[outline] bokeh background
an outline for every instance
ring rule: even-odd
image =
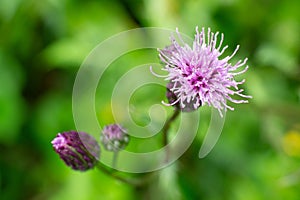
[[[300,1],[296,0],[172,0],[118,0],[113,1],[97,0],[82,1],[78,0],[0,0],[0,168],[0,200],[31,199],[44,199],[59,200],[64,199],[81,200],[108,199],[196,199],[215,200],[219,199],[244,200],[282,199],[295,200],[300,198],[300,14]],[[233,51],[237,44],[242,45],[236,59],[248,57],[249,71],[240,77],[248,79],[244,86],[246,93],[254,96],[249,104],[237,105],[235,112],[228,112],[221,138],[211,153],[205,159],[197,159],[198,152],[205,130],[209,122],[209,115],[204,114],[201,120],[201,128],[197,137],[187,152],[173,165],[159,172],[159,179],[141,190],[115,180],[95,169],[84,173],[73,171],[67,167],[54,152],[50,143],[58,132],[75,129],[72,113],[72,90],[77,71],[86,56],[98,43],[119,32],[138,27],[160,27],[174,29],[178,27],[181,32],[193,37],[195,26],[211,27],[213,31],[219,31],[225,34],[225,44],[229,45],[228,54]],[[159,87],[137,92],[132,100],[135,111],[132,118],[142,125],[148,122],[149,95],[158,103],[164,95],[164,89]],[[104,124],[113,122],[109,100],[111,94],[108,87],[99,95],[97,107],[99,121]],[[127,58],[116,61],[115,65],[129,66],[145,62],[158,62],[155,51],[130,53]],[[106,74],[108,86],[123,73],[113,66]]]

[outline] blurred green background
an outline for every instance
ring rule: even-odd
[[[53,200],[70,199],[74,200],[91,199],[154,199],[257,200],[270,199],[279,200],[286,199],[291,200],[300,198],[300,14],[300,0],[177,0],[117,0],[113,1],[97,0],[82,1],[78,0],[0,0],[0,193],[0,200],[31,199],[49,199]],[[65,165],[53,151],[50,142],[58,132],[75,129],[72,114],[72,89],[77,71],[86,56],[98,43],[115,34],[129,29],[148,26],[174,29],[178,27],[180,31],[193,37],[195,26],[211,27],[213,31],[219,31],[225,34],[224,44],[229,44],[228,53],[232,52],[237,44],[242,45],[236,59],[248,57],[249,71],[240,77],[247,79],[245,86],[246,93],[254,96],[249,104],[235,106],[236,110],[228,112],[222,135],[213,151],[205,158],[200,160],[197,156],[205,130],[209,122],[209,115],[204,114],[201,118],[199,135],[189,149],[177,163],[159,172],[159,181],[142,190],[138,190],[115,180],[96,170],[83,173],[73,171]],[[104,124],[113,122],[110,109],[109,92],[103,92],[97,106],[99,121]],[[136,94],[138,100],[132,100],[136,107],[136,119],[140,124],[147,123],[148,115],[143,102],[148,105],[149,93],[141,92]],[[144,52],[132,55],[120,62],[125,66],[148,61],[157,62],[156,54],[152,51],[148,54]],[[147,90],[150,94],[154,89],[158,91],[153,100],[158,103],[164,95],[164,89],[160,87]],[[115,80],[114,74],[122,72],[113,68],[107,72],[107,82]]]

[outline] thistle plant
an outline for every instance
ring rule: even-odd
[[[171,44],[162,49],[158,49],[158,55],[163,65],[162,70],[168,73],[162,76],[153,72],[152,67],[150,67],[151,73],[166,80],[166,97],[168,102],[162,101],[164,105],[173,107],[174,111],[162,128],[161,132],[162,136],[162,142],[165,147],[168,143],[168,133],[172,124],[180,114],[182,112],[193,112],[206,105],[214,108],[218,110],[221,117],[223,117],[222,113],[235,108],[226,103],[229,102],[237,104],[246,103],[251,96],[243,94],[244,90],[239,87],[245,82],[245,79],[239,81],[235,80],[236,76],[245,73],[249,67],[246,64],[247,58],[240,60],[233,64],[229,61],[234,57],[240,47],[238,45],[231,55],[224,57],[224,53],[228,46],[222,47],[224,36],[222,33],[219,38],[219,32],[213,33],[209,28],[206,32],[204,27],[200,32],[196,26],[196,32],[192,46],[184,42],[177,28],[176,33],[179,40],[178,42],[173,35],[170,38]],[[109,169],[101,164],[100,159],[100,147],[95,138],[84,132],[68,131],[59,134],[51,142],[55,151],[66,164],[75,170],[85,171],[96,167],[105,173],[121,181],[137,186],[145,181],[125,178],[115,173],[115,170]],[[104,150],[114,153],[113,162],[113,169],[116,164],[117,157],[117,153],[125,149],[129,142],[129,134],[126,128],[119,124],[110,124],[103,127],[101,134],[99,132],[99,137]],[[167,162],[171,150],[167,148],[165,152]],[[238,96],[238,99],[232,96]]]

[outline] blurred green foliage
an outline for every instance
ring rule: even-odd
[[[297,200],[300,195],[300,66],[300,1],[296,0],[198,0],[117,0],[113,1],[97,0],[82,1],[78,0],[0,0],[0,179],[0,199],[49,199],[53,200],[68,199],[76,200],[91,199],[196,199],[215,200],[219,199],[242,200],[282,199]],[[248,105],[237,105],[235,112],[228,112],[223,133],[215,148],[206,158],[200,160],[196,157],[209,121],[209,110],[205,107],[201,116],[200,129],[197,138],[189,149],[177,163],[159,172],[159,183],[151,186],[145,190],[138,190],[117,181],[95,170],[84,173],[75,172],[65,166],[52,149],[50,142],[58,132],[75,129],[72,114],[72,89],[76,73],[84,59],[97,44],[109,37],[122,31],[145,26],[161,27],[174,29],[178,27],[180,31],[193,37],[195,26],[211,27],[213,31],[219,31],[225,34],[225,43],[229,45],[229,54],[238,43],[241,47],[237,57],[248,57],[250,69],[243,77],[247,79],[245,89],[253,98]],[[154,102],[159,102],[164,94],[163,88],[158,87],[143,91],[137,92],[133,101],[137,115],[133,117],[141,124],[145,124],[149,121],[147,109]],[[102,94],[97,94],[97,113],[100,123],[104,124],[113,122],[110,106],[111,87],[104,87]],[[148,57],[143,53],[129,54],[127,58],[115,62],[128,67],[155,59],[155,51],[149,51]],[[123,72],[112,64],[112,68],[106,72],[107,84],[114,83]],[[149,98],[154,90],[158,92]]]

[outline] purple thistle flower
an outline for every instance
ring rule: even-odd
[[[106,126],[105,126],[102,131],[102,136],[101,134],[100,139],[106,150],[111,151],[117,152],[118,151],[125,148],[127,145],[129,141],[129,136],[127,133],[126,129],[124,129],[121,125],[117,124],[111,124]]]
[[[60,157],[66,164],[75,170],[85,171],[94,167],[96,164],[100,154],[100,148],[97,142],[93,137],[88,134],[84,132],[69,131],[67,132],[59,133],[51,142],[56,153],[58,153]]]
[[[244,98],[251,98],[253,97],[242,94],[243,90],[238,88],[238,85],[243,84],[245,79],[239,82],[235,81],[234,77],[247,71],[248,66],[238,72],[234,72],[239,68],[246,64],[247,58],[243,60],[239,60],[234,66],[229,61],[236,53],[239,47],[238,45],[233,53],[233,54],[224,58],[220,58],[228,46],[221,49],[224,36],[225,35],[221,34],[221,40],[217,46],[217,40],[219,32],[214,34],[209,28],[206,36],[204,27],[201,32],[198,31],[198,27],[196,27],[196,33],[195,38],[191,47],[183,41],[179,32],[176,28],[177,35],[183,44],[182,46],[175,40],[174,36],[171,36],[171,45],[159,51],[159,56],[161,60],[165,65],[162,70],[169,72],[166,76],[160,76],[171,82],[167,86],[168,91],[166,96],[172,96],[171,101],[168,97],[169,104],[163,102],[164,104],[169,106],[179,104],[180,109],[183,111],[190,111],[198,109],[202,105],[212,106],[216,108],[222,117],[222,110],[226,111],[227,109],[234,110],[234,108],[229,106],[226,102],[230,101],[234,103],[248,103],[248,100],[237,100],[230,97],[235,94]]]

